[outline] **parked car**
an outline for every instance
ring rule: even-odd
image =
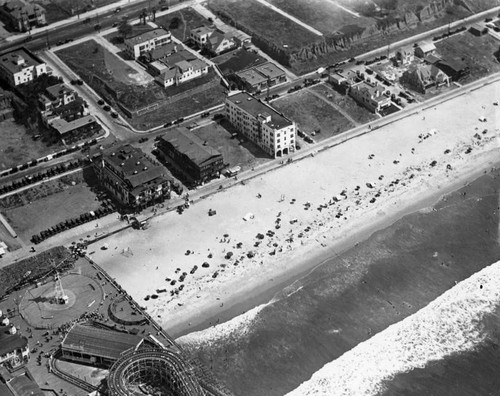
[[[115,112],[111,112],[110,114],[112,118],[116,118],[114,119],[118,118],[118,114]]]
[[[102,106],[103,105],[105,104],[104,100],[100,99],[97,101],[98,104]]]
[[[103,106],[103,109],[106,111],[110,111],[111,109],[112,108],[108,105],[104,105],[106,106]]]

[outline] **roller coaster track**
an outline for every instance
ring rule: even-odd
[[[62,379],[90,393],[97,390],[98,388],[92,385],[81,379],[69,374],[62,371],[57,367],[57,361],[61,356],[61,351],[57,350],[52,356],[49,360],[50,369],[53,374]]]
[[[143,361],[160,361],[164,363],[169,371],[175,376],[178,394],[184,396],[203,396],[205,393],[197,382],[196,378],[191,372],[191,368],[184,361],[180,354],[167,350],[150,349],[146,349],[129,353],[123,356],[115,362],[110,371],[108,379],[109,393],[110,396],[124,396],[130,393],[126,383],[127,380],[124,375],[127,369],[134,364]]]

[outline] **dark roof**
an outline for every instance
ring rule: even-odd
[[[254,69],[263,75],[270,79],[272,79],[286,75],[285,74],[285,72],[280,68],[273,63],[269,62],[262,65],[254,67]]]
[[[15,18],[21,18],[24,14],[33,15],[36,11],[40,12],[45,13],[45,9],[37,4],[29,4],[31,3],[26,4],[17,0],[13,0],[15,1],[10,1],[4,4],[4,9]]]
[[[0,356],[11,352],[19,348],[23,348],[27,346],[28,342],[27,338],[17,333],[15,334],[10,334],[9,331],[10,326],[0,326]]]
[[[14,391],[14,395],[39,396],[45,396],[45,393],[41,391],[41,390],[37,383],[28,378],[26,375],[22,375],[14,377],[10,382],[9,380],[9,384]]]
[[[182,50],[183,48],[182,44],[178,44],[174,42],[171,42],[156,48],[148,52],[148,56],[152,59],[154,60],[162,58],[178,50]]]
[[[182,128],[172,129],[162,136],[162,140],[169,142],[179,152],[187,156],[193,162],[199,166],[203,165],[206,162],[215,157],[222,156],[220,152],[209,146],[204,145],[202,141],[194,134],[184,127]]]
[[[466,63],[460,59],[457,59],[453,58],[451,59],[444,59],[437,62],[436,61],[436,66],[439,67],[443,67],[448,68],[455,72],[459,72],[463,71],[468,68],[468,67],[467,63]]]
[[[92,356],[97,356],[110,359],[118,359],[123,352],[138,345],[142,338],[135,335],[107,330],[94,327],[77,324],[68,332],[61,345],[63,350],[80,352],[88,354]]]
[[[116,173],[120,175],[129,182],[132,188],[138,187],[159,178],[164,178],[167,180],[166,171],[162,166],[153,164],[151,160],[139,149],[127,144],[119,147],[112,147],[104,151],[103,155],[108,165],[112,167]]]
[[[266,124],[276,129],[280,129],[289,126],[294,123],[279,113],[271,107],[263,103],[246,92],[239,92],[229,96],[225,99],[234,103],[239,107],[253,116],[257,118],[261,115],[271,115],[271,121]]]
[[[46,92],[55,98],[62,94],[70,94],[74,91],[64,83],[60,83],[46,88]]]
[[[56,119],[49,124],[61,135],[71,132],[78,128],[91,124],[98,122],[93,115],[87,115],[71,121],[67,121],[63,119]]]

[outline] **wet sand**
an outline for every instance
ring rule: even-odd
[[[260,308],[250,317],[236,317],[232,321],[179,339],[181,343],[198,355],[237,395],[281,395],[294,389],[327,363],[391,325],[416,312],[459,282],[500,258],[499,233],[499,199],[500,175],[497,171],[484,176],[458,191],[444,197],[434,206],[406,216],[387,228],[375,233],[366,241],[325,263],[277,294],[272,302]]]

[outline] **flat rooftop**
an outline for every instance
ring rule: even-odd
[[[284,70],[283,70],[271,62],[269,62],[262,65],[254,67],[254,69],[269,79],[272,79],[284,76],[285,74]]]
[[[208,161],[215,157],[221,156],[220,152],[213,148],[204,144],[197,136],[184,127],[170,130],[160,138],[168,142],[179,152],[185,155],[199,166],[203,166]]]
[[[241,71],[236,73],[237,76],[248,83],[252,85],[260,84],[265,83],[267,82],[267,78],[253,69],[246,69],[248,70]]]
[[[32,67],[37,66],[43,63],[39,58],[23,47],[14,50],[0,55],[0,66],[7,70],[11,73],[16,73],[28,67]]]
[[[125,40],[126,43],[133,46],[153,39],[168,36],[170,36],[170,32],[169,32],[162,28],[158,28],[150,31],[145,32],[133,37],[129,38]]]
[[[227,97],[226,100],[230,101],[256,118],[262,115],[271,115],[271,121],[266,124],[276,129],[280,129],[292,125],[293,122],[282,115],[270,106],[263,103],[246,92],[239,92]]]
[[[50,125],[56,129],[60,135],[66,134],[76,129],[96,122],[95,116],[90,115],[85,116],[69,122],[63,119],[57,119],[52,121]]]

